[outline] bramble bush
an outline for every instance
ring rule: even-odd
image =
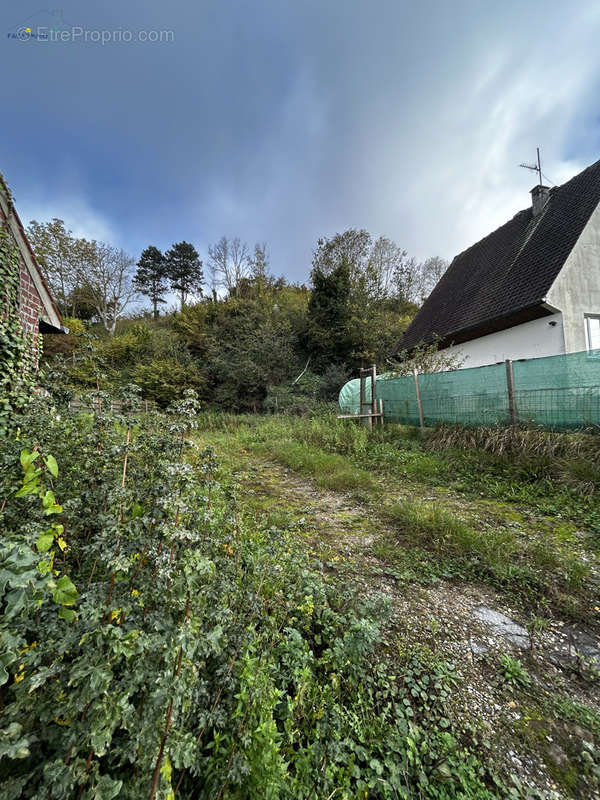
[[[293,534],[275,529],[261,530],[241,513],[236,498],[243,488],[221,471],[213,451],[196,443],[197,402],[190,393],[167,414],[137,415],[137,388],[125,387],[121,417],[102,413],[107,404],[94,397],[97,413],[61,416],[38,400],[14,421],[10,435],[0,441],[1,623],[3,647],[0,695],[0,782],[3,798],[75,798],[79,800],[202,798],[494,798],[494,780],[452,727],[447,710],[456,677],[450,665],[425,652],[389,655],[382,632],[387,612],[381,600],[364,601],[327,581]]]

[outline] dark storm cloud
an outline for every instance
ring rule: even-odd
[[[78,26],[90,30],[173,31],[174,42],[118,43],[17,41],[6,36],[1,49],[5,77],[1,91],[6,123],[0,134],[2,167],[25,218],[61,216],[80,232],[112,239],[135,254],[149,242],[164,247],[184,237],[202,249],[223,234],[270,242],[273,269],[293,279],[306,279],[316,238],[352,225],[389,235],[417,256],[453,254],[527,203],[532,176],[516,167],[542,145],[548,175],[557,183],[598,156],[598,129],[593,102],[598,85],[598,14],[594,4],[579,4],[566,15],[562,3],[513,3],[293,2],[160,3],[149,0],[98,5],[64,2],[58,27]],[[34,27],[58,20],[53,12],[32,5],[1,14],[6,34],[26,22]]]

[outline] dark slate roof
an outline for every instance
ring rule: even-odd
[[[508,222],[465,251],[456,256],[406,331],[399,345],[399,349],[411,349],[421,342],[431,342],[435,336],[442,338],[442,345],[468,340],[544,314],[543,301],[594,210],[600,201],[600,160],[564,184],[550,190],[548,200],[542,212],[534,218],[531,207],[519,212]]]

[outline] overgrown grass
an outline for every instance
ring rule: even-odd
[[[365,427],[338,421],[333,416],[308,420],[271,417],[257,425],[254,419],[237,427],[234,434],[240,444],[284,464],[301,475],[311,478],[317,486],[336,491],[348,491],[372,508],[364,513],[374,514],[385,527],[397,533],[382,533],[375,544],[376,555],[390,566],[399,578],[425,580],[440,577],[482,580],[530,604],[543,601],[571,617],[592,617],[590,576],[592,560],[581,558],[582,540],[574,537],[572,523],[567,524],[564,519],[582,520],[595,514],[594,495],[583,497],[548,476],[545,456],[512,458],[477,449],[440,451],[431,450],[418,432],[397,426],[376,428],[370,435]],[[449,487],[471,497],[492,499],[493,505],[466,505],[464,515],[439,502],[423,502],[414,496],[427,493],[427,485]],[[550,515],[541,521],[527,521],[532,510]],[[399,494],[404,498],[400,503],[391,499]],[[404,480],[410,479],[408,498]]]
[[[594,614],[586,597],[590,566],[561,542],[530,536],[518,536],[512,528],[487,525],[476,527],[440,505],[405,501],[381,509],[382,518],[397,527],[398,535],[387,539],[384,545],[380,544],[376,555],[396,565],[406,565],[406,554],[417,548],[420,555],[420,569],[415,570],[415,561],[411,559],[410,577],[459,577],[483,580],[530,601],[536,598],[557,606],[571,614]]]
[[[600,458],[600,437],[598,431],[587,433],[559,433],[538,429],[499,426],[491,427],[470,427],[455,425],[442,425],[434,429],[429,430],[427,439],[428,447],[432,449],[441,450],[452,448],[461,449],[482,449],[499,456],[507,455],[516,457],[552,459],[563,458],[574,459],[583,458],[598,462]]]
[[[422,437],[411,430],[394,425],[373,432],[371,442],[364,455],[357,457],[357,464],[380,473],[384,472],[434,486],[444,486],[470,497],[479,497],[513,504],[517,507],[565,520],[571,520],[599,538],[600,534],[599,494],[600,488],[598,462],[583,456],[562,457],[554,459],[546,453],[517,452],[497,454],[481,448],[431,448],[429,436]],[[594,442],[597,437],[587,436]]]
[[[600,515],[598,499],[600,488],[600,468],[591,455],[600,437],[578,434],[552,434],[541,431],[539,438],[533,438],[531,448],[525,453],[526,432],[518,431],[514,434],[516,443],[508,453],[508,445],[499,454],[480,447],[443,449],[431,446],[432,438],[439,435],[434,431],[423,438],[417,429],[394,425],[375,427],[372,434],[363,426],[339,420],[333,414],[311,419],[272,417],[245,417],[235,423],[238,430],[245,431],[251,443],[267,442],[271,448],[276,441],[305,445],[312,449],[347,457],[355,466],[381,480],[407,478],[422,484],[447,487],[469,496],[508,502],[532,511],[573,522],[600,537]],[[560,436],[565,436],[572,444],[560,444]],[[478,436],[468,431],[464,442],[470,441],[469,436]],[[554,460],[550,452],[562,455]],[[545,449],[540,442],[547,442]]]
[[[368,472],[357,467],[341,456],[324,452],[304,444],[288,442],[264,442],[261,449],[295,471],[303,475],[313,478],[318,486],[336,491],[349,490],[369,490],[373,492],[377,492],[377,483]]]

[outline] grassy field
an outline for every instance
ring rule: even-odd
[[[492,764],[515,797],[592,797],[598,791],[600,718],[597,672],[589,648],[600,632],[598,553],[600,545],[596,437],[521,436],[519,441],[473,441],[454,432],[434,432],[424,437],[414,430],[390,425],[372,432],[332,417],[312,419],[240,417],[203,415],[198,440],[215,447],[222,464],[222,478],[239,482],[242,513],[251,523],[293,532],[316,559],[327,580],[335,585],[357,587],[366,598],[383,598],[392,605],[381,659],[402,659],[405,653],[436,654],[457,671],[448,714],[482,764]],[[488,621],[496,612],[519,627],[515,637]]]

